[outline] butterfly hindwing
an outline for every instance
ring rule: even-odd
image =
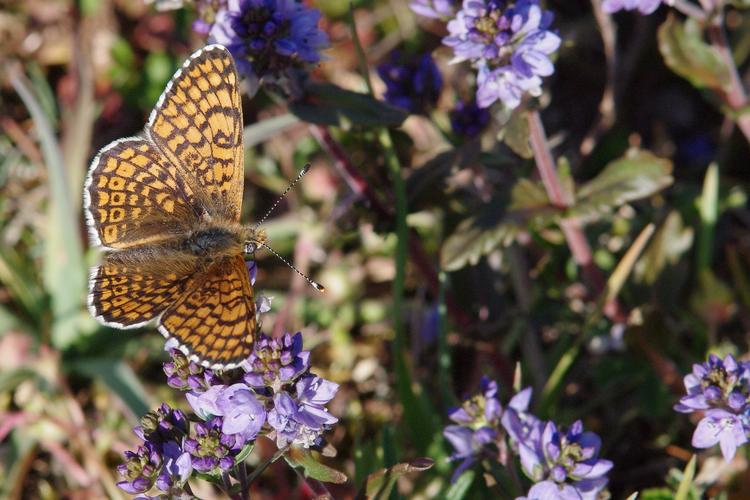
[[[241,255],[212,264],[208,270],[193,277],[182,297],[165,311],[160,321],[159,329],[165,337],[176,339],[183,351],[205,365],[214,368],[230,368],[235,366],[252,352],[252,347],[256,326],[256,310],[247,268]]]
[[[176,168],[167,161],[153,143],[144,138],[133,137],[113,142],[99,153],[92,162],[84,190],[84,207],[92,243],[109,248],[120,249],[156,242],[186,231],[197,217],[197,207],[191,188],[183,182]]]
[[[187,280],[187,276],[168,271],[157,273],[145,267],[134,264],[123,257],[123,253],[117,252],[105,255],[103,263],[92,270],[90,278],[88,304],[92,315],[104,324],[121,328],[133,328],[141,326],[157,317],[184,292]]]
[[[238,77],[232,57],[226,48],[218,45],[209,45],[195,53],[174,76],[159,100],[146,127],[147,133],[169,160],[180,169],[187,182],[191,185],[211,215],[239,222],[244,181],[242,134],[242,113],[238,83]]]

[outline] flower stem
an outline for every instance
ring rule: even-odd
[[[707,33],[713,47],[717,50],[730,74],[729,82],[727,82],[728,87],[724,93],[723,97],[726,103],[730,108],[739,113],[733,119],[749,143],[750,141],[750,115],[742,109],[748,105],[748,96],[738,72],[737,67],[733,58],[726,33],[723,24],[724,18],[723,14],[716,14],[707,28]]]
[[[535,110],[527,113],[530,133],[530,140],[538,171],[548,196],[552,204],[562,209],[570,207],[573,203],[572,195],[563,188],[562,181],[558,175],[539,113]],[[593,262],[593,255],[580,223],[576,218],[563,218],[560,222],[560,226],[565,236],[568,245],[575,261],[582,270],[584,278],[594,294],[598,295],[604,290],[605,282],[602,274]]]

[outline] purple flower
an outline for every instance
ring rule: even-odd
[[[443,86],[442,76],[431,55],[427,54],[401,62],[402,57],[398,51],[394,51],[391,55],[390,60],[378,66],[377,70],[380,77],[386,85],[385,100],[393,105],[407,110],[413,113],[424,113],[436,104]]]
[[[311,9],[293,0],[228,0],[227,8],[219,13],[210,32],[210,40],[226,46],[235,58],[239,71],[247,76],[253,86],[257,86],[262,80],[276,81],[288,76],[288,71],[321,61],[320,50],[328,47],[328,36],[317,28],[321,13],[316,9]]]
[[[477,85],[477,104],[483,109],[500,100],[509,110],[517,107],[526,93],[536,97],[541,94],[542,77],[550,76],[555,70],[550,57],[559,48],[561,40],[558,35],[548,30],[553,17],[550,12],[542,10],[538,0],[521,0],[511,3],[499,0],[464,0],[463,7],[448,24],[449,35],[443,39],[443,43],[453,48],[455,54],[453,62],[471,61],[478,68]]]
[[[736,452],[736,448],[748,442],[747,434],[750,430],[750,406],[748,402],[750,395],[750,363],[737,361],[733,356],[727,355],[723,360],[712,353],[706,363],[693,365],[692,373],[685,376],[684,383],[687,392],[673,408],[680,413],[690,413],[702,410],[705,414],[698,424],[693,434],[692,445],[698,448],[707,448],[719,444],[725,460],[730,461]]]
[[[190,454],[182,450],[180,446],[174,442],[167,442],[162,448],[164,463],[161,473],[157,476],[156,485],[159,490],[166,492],[172,492],[175,486],[182,487],[190,476],[193,470]]]
[[[460,465],[455,469],[450,481],[455,482],[461,474],[477,462],[480,457],[487,455],[496,459],[498,455],[496,444],[499,432],[496,429],[488,427],[482,427],[476,430],[460,425],[450,425],[445,428],[443,432],[444,437],[450,442],[454,449],[450,457],[452,461],[461,461]]]
[[[237,435],[230,435],[222,432],[223,422],[220,417],[216,417],[206,422],[195,424],[195,436],[184,440],[183,448],[190,455],[192,466],[198,472],[211,473],[229,470],[234,464],[234,458],[239,452],[243,445],[241,438]]]
[[[454,408],[448,411],[449,418],[458,424],[475,427],[490,426],[498,426],[502,413],[502,407],[497,397],[498,386],[496,382],[486,377],[482,377],[480,384],[480,389],[481,393],[464,401],[460,407]]]
[[[274,338],[261,333],[256,341],[253,352],[243,365],[243,369],[247,372],[244,377],[244,381],[251,387],[259,389],[270,387],[274,392],[278,392],[285,385],[294,383],[299,377],[309,369],[309,351],[302,351],[303,343],[302,334],[298,332],[293,335],[286,333],[281,338]]]
[[[154,444],[160,444],[169,441],[181,441],[183,437],[187,435],[188,431],[188,423],[185,415],[182,411],[170,408],[167,404],[162,404],[159,409],[146,413],[140,420],[140,426],[134,428],[134,432],[142,439],[150,442]]]
[[[227,0],[197,0],[193,3],[198,14],[198,18],[193,22],[192,27],[195,32],[203,36],[208,35],[216,19],[217,14],[225,9],[227,4]]]
[[[607,474],[613,465],[611,461],[598,458],[601,441],[597,435],[591,432],[583,432],[582,422],[577,421],[565,432],[561,432],[553,422],[546,422],[541,433],[533,431],[523,441],[519,442],[521,464],[525,474],[537,484],[529,492],[528,498],[578,498],[594,500],[608,482]]]
[[[465,470],[483,458],[489,458],[499,462],[505,450],[504,441],[505,436],[501,422],[505,422],[509,411],[516,414],[516,420],[520,419],[517,415],[525,415],[530,399],[531,389],[527,389],[519,393],[512,398],[508,407],[504,409],[498,399],[498,386],[496,382],[483,376],[480,382],[480,393],[465,400],[462,405],[449,411],[449,418],[458,425],[450,425],[445,428],[443,434],[453,447],[454,451],[451,456],[452,461],[462,461],[452,476],[454,482]],[[521,426],[520,422],[517,427]]]
[[[709,448],[719,443],[724,459],[728,462],[732,461],[738,447],[748,442],[747,433],[747,428],[745,424],[745,419],[736,414],[720,409],[713,409],[707,411],[704,418],[699,421],[692,438],[692,443],[695,448]]]
[[[204,420],[208,420],[223,413],[218,404],[218,400],[226,386],[222,385],[216,385],[203,392],[189,392],[185,395],[188,402],[197,416]]]
[[[163,369],[167,377],[167,384],[171,387],[184,391],[191,390],[199,392],[205,390],[213,384],[218,383],[218,379],[212,370],[203,367],[197,363],[190,361],[179,349],[170,349],[169,352],[171,360],[163,365]]]
[[[117,486],[129,494],[135,494],[144,493],[150,489],[154,484],[162,466],[162,458],[159,446],[150,442],[146,442],[141,446],[139,446],[136,452],[128,451],[125,452],[125,462],[117,466],[118,473],[126,479],[117,483]]]
[[[622,10],[627,10],[629,11],[637,9],[641,14],[646,15],[653,13],[658,8],[662,2],[662,0],[604,0],[602,6],[604,11],[608,13],[613,13]]]
[[[258,400],[254,392],[244,384],[234,384],[224,389],[218,397],[217,406],[224,417],[222,431],[226,434],[239,434],[245,443],[255,439],[266,420],[266,412],[264,407]]]
[[[273,400],[274,408],[268,412],[268,422],[276,433],[276,441],[279,448],[285,447],[289,444],[298,445],[308,448],[319,444],[322,433],[339,420],[328,412],[325,406],[334,396],[338,389],[338,384],[313,375],[307,375],[298,381],[295,387],[296,391],[296,398],[286,392],[280,392],[275,395]]]
[[[460,2],[457,0],[416,0],[409,3],[410,9],[419,15],[430,18],[446,20],[454,16],[456,12],[456,4]]]
[[[465,102],[467,101],[458,101],[449,116],[454,133],[460,136],[471,138],[478,136],[486,126],[490,119],[490,115],[487,109],[479,107],[475,101]]]

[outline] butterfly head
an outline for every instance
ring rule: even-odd
[[[268,240],[265,229],[259,228],[258,229],[252,228],[247,228],[244,243],[244,250],[245,254],[250,255],[254,254],[258,249],[266,244]]]

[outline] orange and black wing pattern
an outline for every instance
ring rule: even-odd
[[[154,243],[186,232],[199,217],[200,210],[191,188],[176,169],[149,139],[134,137],[113,142],[99,153],[92,163],[84,189],[84,204],[91,244],[112,249],[125,249]]]
[[[194,54],[175,75],[167,87],[153,111],[146,129],[148,136],[160,149],[168,160],[182,171],[183,176],[200,198],[209,215],[239,222],[242,201],[244,172],[243,165],[244,153],[242,143],[243,122],[237,72],[231,54],[221,45],[209,45]]]
[[[242,255],[213,264],[205,273],[200,273],[192,278],[181,298],[166,310],[160,320],[159,330],[168,338],[175,338],[181,350],[187,355],[198,359],[206,367],[227,369],[235,367],[251,354],[256,328],[256,309],[248,271]]]
[[[168,271],[156,275],[152,270],[133,264],[122,258],[122,254],[116,252],[105,255],[103,263],[92,270],[90,281],[90,291],[88,299],[89,310],[93,316],[105,325],[120,328],[137,328],[156,318],[179,297],[184,293],[188,278]]]

